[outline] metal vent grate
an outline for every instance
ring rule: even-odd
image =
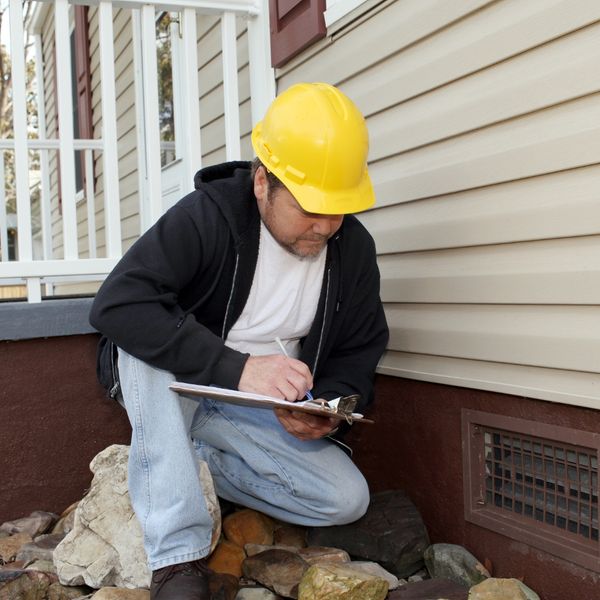
[[[600,436],[596,434],[488,413],[463,410],[463,422],[465,485],[465,516],[467,520],[590,568],[600,571],[600,552],[598,526],[598,456],[600,452]]]

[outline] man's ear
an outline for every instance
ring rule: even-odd
[[[254,179],[254,193],[259,203],[267,198],[268,188],[268,181],[266,175],[266,170],[264,166],[260,166],[256,171]]]

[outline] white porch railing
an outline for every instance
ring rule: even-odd
[[[235,16],[247,17],[250,91],[253,123],[260,119],[275,93],[274,75],[270,62],[266,0],[171,0],[165,3],[130,0],[59,0],[39,2],[38,15],[46,15],[45,5],[51,4],[54,10],[47,13],[53,24],[56,43],[55,62],[57,97],[58,137],[48,137],[46,129],[46,104],[41,32],[49,30],[44,16],[28,28],[34,39],[37,88],[38,127],[34,139],[28,134],[26,83],[26,65],[22,0],[9,0],[10,42],[9,48],[12,70],[13,135],[0,141],[0,285],[26,282],[28,302],[41,302],[43,285],[47,295],[52,293],[52,284],[63,281],[103,279],[121,257],[122,245],[119,175],[113,17],[115,8],[131,10],[135,77],[141,80],[136,82],[136,113],[143,116],[138,125],[138,155],[140,234],[164,212],[161,190],[160,136],[155,22],[157,11],[177,11],[179,15],[180,52],[177,66],[181,80],[179,122],[184,124],[186,134],[180,137],[181,162],[186,180],[191,181],[194,173],[201,165],[200,130],[200,109],[197,50],[197,14],[202,12],[221,16],[222,76],[224,95],[224,142],[227,160],[240,158],[240,127]],[[98,6],[99,50],[102,122],[95,127],[94,139],[75,139],[71,87],[71,59],[69,8],[72,3]],[[97,252],[96,185],[93,177],[87,177],[84,192],[87,239],[86,258],[81,258],[82,246],[79,237],[76,187],[75,150],[82,150],[88,174],[93,172],[93,155],[102,156],[102,176],[105,248],[102,257]],[[9,257],[9,228],[4,157],[11,153],[14,158],[14,182],[16,190],[17,258]],[[40,250],[34,253],[30,153],[37,153],[39,165],[36,184],[39,189]],[[56,209],[56,194],[51,191],[50,164],[53,153],[59,155],[58,170],[60,179],[61,215]],[[56,220],[61,222],[57,235]]]

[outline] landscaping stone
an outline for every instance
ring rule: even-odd
[[[53,513],[38,510],[33,512],[28,516],[3,523],[0,527],[0,531],[4,531],[10,535],[26,532],[33,538],[44,533],[58,520],[58,516]]]
[[[238,578],[242,576],[242,564],[246,556],[244,549],[232,542],[226,539],[222,539],[217,546],[211,555],[208,561],[208,566],[216,572],[221,573],[225,573],[233,575]]]
[[[302,577],[298,590],[298,600],[384,600],[388,592],[388,584],[386,580],[360,571],[352,568],[347,564],[330,563],[314,565],[309,568]]]
[[[64,534],[45,534],[37,537],[31,542],[26,543],[21,546],[16,556],[16,560],[28,563],[36,560],[53,561],[53,552],[56,547],[64,538]]]
[[[133,589],[129,589],[114,587],[106,587],[102,588],[92,596],[92,600],[150,600],[150,592],[147,590]]]
[[[31,535],[26,532],[20,532],[0,539],[0,561],[7,563],[14,561],[22,545],[33,541]]]
[[[243,563],[242,567],[245,577],[256,581],[275,592],[286,597],[297,598],[299,584],[305,571],[309,568],[309,564],[300,556],[296,553],[284,550],[268,550],[248,558]]]
[[[377,563],[368,561],[353,561],[346,565],[350,567],[350,568],[387,580],[389,590],[396,589],[400,584],[399,579]]]
[[[112,445],[100,453],[91,461],[90,468],[94,474],[89,493],[80,502],[75,512],[74,528],[54,550],[54,560],[61,583],[68,585],[86,584],[94,588],[112,586],[129,588],[148,587],[150,582],[150,573],[143,545],[141,528],[133,512],[127,489],[127,467],[129,447],[122,445]],[[210,512],[214,519],[213,542],[217,541],[220,534],[220,519],[219,506],[212,483],[212,478],[205,463],[200,464],[200,476]]]
[[[300,548],[306,547],[306,529],[300,527],[289,525],[283,525],[276,528],[273,533],[273,545],[286,546]]]
[[[6,571],[0,573],[0,600],[45,600],[47,591],[50,585],[55,582],[55,578],[45,573],[34,571],[24,571],[12,572]]]
[[[437,577],[446,578],[463,585],[468,588],[490,577],[490,574],[481,562],[470,553],[464,547],[452,544],[434,544],[425,550],[424,557],[426,566],[432,578]]]
[[[280,600],[282,597],[267,589],[262,587],[247,587],[239,590],[235,600]]]
[[[317,546],[309,546],[309,547],[297,549],[297,552],[305,561],[312,565],[321,562],[330,562],[345,563],[350,562],[350,557],[346,551],[337,548],[333,548]]]
[[[447,579],[438,578],[423,580],[418,582],[408,583],[389,593],[387,600],[436,600],[440,599],[447,600],[468,600],[468,590],[461,585]]]
[[[330,546],[345,549],[353,558],[378,562],[397,577],[407,577],[423,566],[423,553],[429,545],[428,535],[420,515],[414,505],[403,492],[393,490],[373,495],[367,513],[356,522],[348,525],[309,529],[308,540],[309,545]]]
[[[249,509],[243,509],[232,513],[223,519],[222,529],[224,534],[227,539],[242,548],[249,543],[268,545],[273,545],[273,536],[275,525],[274,521],[262,513]]]
[[[540,600],[539,596],[519,580],[515,579],[490,578],[472,587],[469,591],[468,600]]]

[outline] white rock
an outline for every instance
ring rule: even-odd
[[[54,550],[54,561],[60,581],[63,585],[87,585],[93,588],[112,586],[124,588],[149,587],[151,574],[147,564],[147,559],[143,545],[143,537],[140,525],[132,509],[127,488],[127,467],[129,447],[122,445],[112,445],[97,455],[89,465],[94,475],[90,490],[77,506],[73,529]],[[214,548],[220,535],[220,509],[207,464],[200,462],[200,477],[206,497],[207,504],[214,523],[212,542]]]
[[[385,569],[379,564],[375,562],[365,561],[353,561],[346,564],[346,566],[377,577],[384,579],[388,582],[389,590],[393,590],[400,586],[400,582],[397,577]]]

